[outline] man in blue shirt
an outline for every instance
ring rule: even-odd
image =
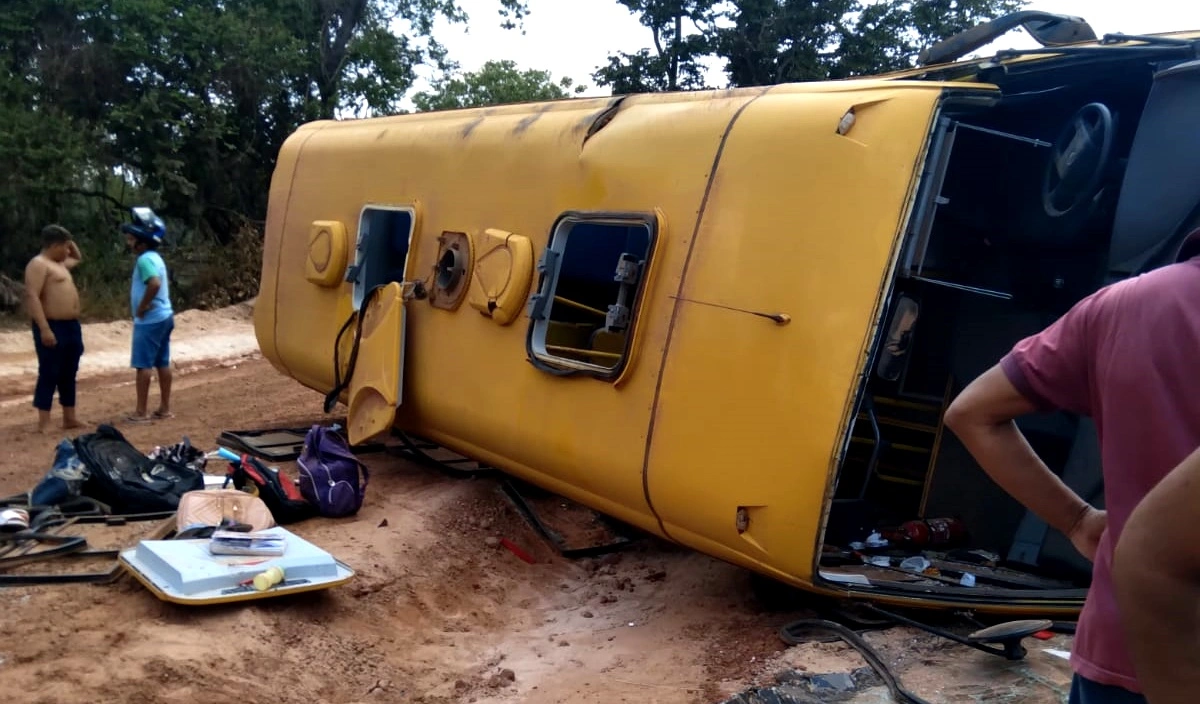
[[[137,206],[133,210],[134,222],[122,226],[128,247],[136,256],[131,289],[131,306],[134,319],[131,364],[136,371],[137,406],[135,413],[126,419],[131,422],[143,423],[151,420],[174,417],[169,408],[172,379],[169,348],[170,337],[174,327],[174,317],[169,295],[168,271],[158,249],[165,239],[165,224],[151,209]],[[157,371],[160,393],[160,406],[153,416],[147,414],[149,389],[152,376]]]

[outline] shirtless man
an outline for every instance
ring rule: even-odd
[[[81,254],[67,229],[57,225],[49,225],[42,230],[43,249],[27,265],[24,279],[27,311],[32,321],[32,329],[38,360],[38,376],[33,403],[39,414],[39,432],[50,430],[52,401],[56,388],[63,411],[63,429],[81,427],[75,413],[76,395],[76,377],[80,359],[84,351],[80,321],[80,299],[70,271],[81,262]]]

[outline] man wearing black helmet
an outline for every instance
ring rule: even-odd
[[[169,296],[168,273],[165,262],[157,250],[165,238],[165,224],[150,208],[136,207],[132,210],[134,222],[122,226],[128,247],[136,256],[131,289],[131,306],[134,318],[131,364],[136,371],[137,404],[135,413],[126,418],[131,422],[142,423],[173,416],[170,409],[170,397],[172,381],[169,346],[174,325],[173,310]],[[148,399],[151,377],[157,371],[160,393],[160,406],[151,417],[148,413]]]

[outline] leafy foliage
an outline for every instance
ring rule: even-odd
[[[86,300],[106,296],[105,281],[120,289],[126,284],[128,262],[117,250],[115,228],[133,204],[149,204],[168,220],[172,249],[167,256],[187,262],[216,247],[233,246],[236,257],[225,265],[247,269],[211,284],[245,291],[240,279],[259,275],[253,257],[242,257],[239,241],[262,225],[274,159],[285,139],[303,122],[348,114],[363,116],[396,112],[423,66],[444,72],[455,68],[432,33],[438,18],[461,24],[467,17],[453,0],[4,0],[0,7],[0,154],[7,168],[0,175],[0,270],[18,278],[25,261],[37,251],[37,233],[46,222],[57,221],[75,232],[89,258],[78,272]],[[528,12],[524,0],[495,0],[501,23],[517,27]],[[189,300],[203,300],[207,294],[183,285]]]
[[[716,9],[721,0],[617,0],[639,17],[639,22],[650,30],[653,41],[653,52],[647,48],[631,54],[623,52],[610,56],[608,65],[598,68],[593,76],[598,84],[611,87],[615,94],[704,88],[703,68],[700,59],[714,52],[718,29],[715,23],[721,14]]]
[[[88,259],[77,274],[89,314],[124,315],[128,262],[115,231],[132,204],[149,204],[167,219],[181,303],[214,305],[251,295],[259,272],[255,246],[265,214],[269,182],[280,145],[299,125],[310,120],[395,113],[422,71],[434,71],[433,89],[413,98],[421,110],[560,98],[582,91],[571,80],[497,60],[463,75],[433,34],[438,19],[461,24],[467,16],[453,0],[6,0],[0,4],[0,158],[6,167],[0,174],[0,273],[18,277],[26,259],[37,251],[37,233],[47,222],[59,222],[75,232]],[[919,49],[988,17],[1019,8],[1024,0],[618,0],[650,31],[651,48],[613,56],[593,76],[618,93],[702,88],[706,63],[722,61],[731,84],[746,85],[849,76],[908,66]],[[493,0],[500,25],[518,29],[528,13],[526,0]]]
[[[579,93],[585,90],[583,86],[573,86],[572,78],[564,77],[555,81],[550,72],[532,69],[520,70],[514,62],[506,60],[487,61],[477,72],[467,72],[458,77],[448,77],[435,82],[431,91],[417,93],[412,99],[419,111],[440,110],[566,98],[570,92]]]
[[[601,85],[610,86],[615,93],[705,88],[701,67],[706,60],[722,60],[731,86],[767,85],[785,82],[843,78],[911,67],[920,49],[979,23],[1021,8],[1025,0],[742,0],[617,0],[630,9],[651,32],[655,49],[610,56],[608,65],[599,67],[592,77]]]

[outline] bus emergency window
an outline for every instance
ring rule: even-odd
[[[373,207],[368,206],[361,213],[355,265],[347,278],[353,282],[353,304],[357,310],[365,294],[375,287],[394,282],[403,282],[414,222],[414,212],[407,208]]]
[[[606,377],[615,376],[624,364],[654,233],[654,219],[647,217],[568,216],[561,218],[539,263],[541,282],[530,304],[531,325],[529,343],[530,352],[538,361]]]

